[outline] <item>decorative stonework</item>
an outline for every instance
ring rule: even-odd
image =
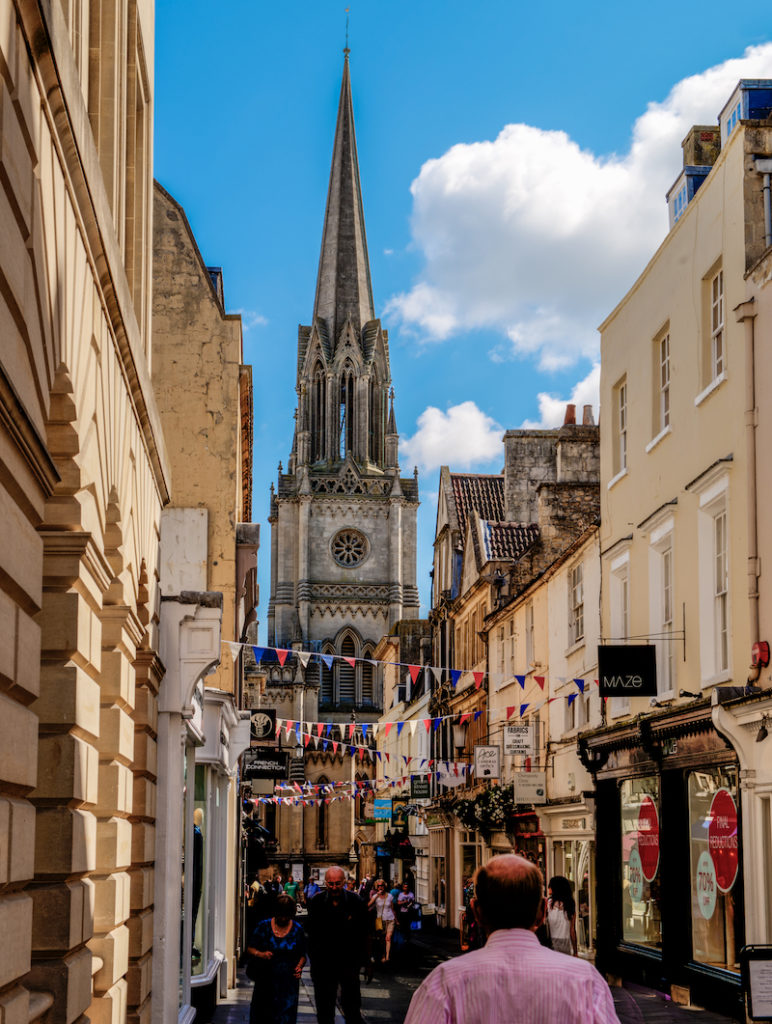
[[[390,584],[335,584],[329,583],[310,587],[311,600],[318,603],[329,602],[354,602],[358,604],[389,604]]]
[[[330,547],[333,558],[338,564],[347,568],[353,568],[365,561],[369,552],[369,543],[365,535],[359,531],[351,528],[345,528],[334,535]]]

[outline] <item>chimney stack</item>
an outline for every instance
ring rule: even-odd
[[[566,405],[566,409],[564,421],[564,426],[572,425],[576,425],[576,406],[570,403]]]
[[[585,426],[595,426],[592,405],[584,405],[583,410],[583,417],[582,424]]]

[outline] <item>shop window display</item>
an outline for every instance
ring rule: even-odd
[[[207,774],[205,766],[196,764],[195,773],[191,877],[191,908],[193,937],[192,960],[192,976],[202,973],[206,962],[206,924],[208,909],[206,887],[204,883],[206,868],[206,849],[207,823],[206,819],[207,801]]]
[[[692,954],[695,961],[718,968],[739,971],[738,958],[741,928],[736,926],[736,896],[740,893],[737,792],[737,774],[735,768],[726,766],[690,772],[688,779],[688,796],[690,839]]]
[[[659,781],[656,776],[623,780],[620,789],[622,828],[622,933],[624,941],[659,949],[661,945],[659,813],[660,809]]]

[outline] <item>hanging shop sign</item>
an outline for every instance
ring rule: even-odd
[[[655,878],[658,868],[660,852],[659,825],[657,808],[651,797],[647,795],[643,799],[640,806],[638,818],[638,834],[637,847],[641,863],[641,867],[644,880],[650,883]]]
[[[408,799],[393,799],[392,804],[391,822],[393,828],[406,828],[408,823],[407,818]]]
[[[273,739],[275,735],[276,727],[276,709],[271,709],[258,708],[251,710],[250,714],[251,736],[253,740],[262,741]]]
[[[645,645],[598,645],[599,691],[601,697],[657,696],[657,689],[655,647],[651,644]]]
[[[546,773],[542,771],[534,771],[530,772],[517,772],[514,776],[514,803],[519,804],[546,804],[547,800],[546,793]]]
[[[389,799],[374,799],[374,819],[377,821],[390,821],[392,814],[392,801]]]
[[[243,760],[243,778],[248,779],[286,779],[288,774],[288,753],[268,747],[252,747],[245,752]]]
[[[474,745],[474,769],[476,780],[499,778],[501,773],[500,767],[501,755],[501,748],[498,746]]]
[[[517,756],[525,758],[534,756],[533,743],[533,732],[531,724],[519,724],[517,725],[505,725],[504,730],[504,753],[508,755]]]
[[[739,864],[738,847],[738,821],[737,808],[733,798],[727,789],[721,788],[715,793],[710,808],[708,832],[708,847],[715,871],[717,887],[724,894],[732,889],[737,876]]]
[[[411,800],[420,799],[430,799],[431,795],[430,788],[430,782],[428,776],[411,776],[410,787],[410,792]]]

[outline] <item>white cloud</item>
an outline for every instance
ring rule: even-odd
[[[242,326],[245,331],[249,331],[257,327],[267,326],[268,319],[256,311],[239,309],[234,312],[241,316],[242,320]]]
[[[538,421],[525,420],[521,425],[521,429],[550,428],[561,426],[564,420],[566,406],[569,402],[575,405],[577,422],[582,423],[583,409],[585,405],[591,405],[596,423],[598,418],[600,371],[600,364],[596,363],[588,375],[573,387],[570,398],[566,399],[544,392],[538,393],[538,401],[540,417]]]
[[[489,462],[498,457],[503,461],[502,428],[472,401],[466,401],[452,407],[445,412],[435,407],[427,407],[417,420],[417,429],[413,436],[402,438],[400,444],[400,454],[404,465],[418,465],[423,471],[431,471],[445,464],[452,464],[454,468],[469,468],[475,464]]]
[[[596,327],[631,285],[668,230],[664,198],[681,165],[681,141],[692,124],[712,124],[740,77],[772,77],[772,43],[747,49],[744,55],[678,82],[663,102],[652,102],[635,123],[628,153],[601,155],[583,149],[563,131],[547,131],[525,124],[507,124],[495,140],[456,145],[439,158],[426,161],[411,187],[413,198],[412,231],[414,245],[425,255],[425,269],[409,291],[391,298],[386,310],[428,340],[439,341],[463,329],[494,328],[508,338],[490,354],[495,361],[525,356],[535,358],[543,370],[565,367],[581,357],[597,357]]]

